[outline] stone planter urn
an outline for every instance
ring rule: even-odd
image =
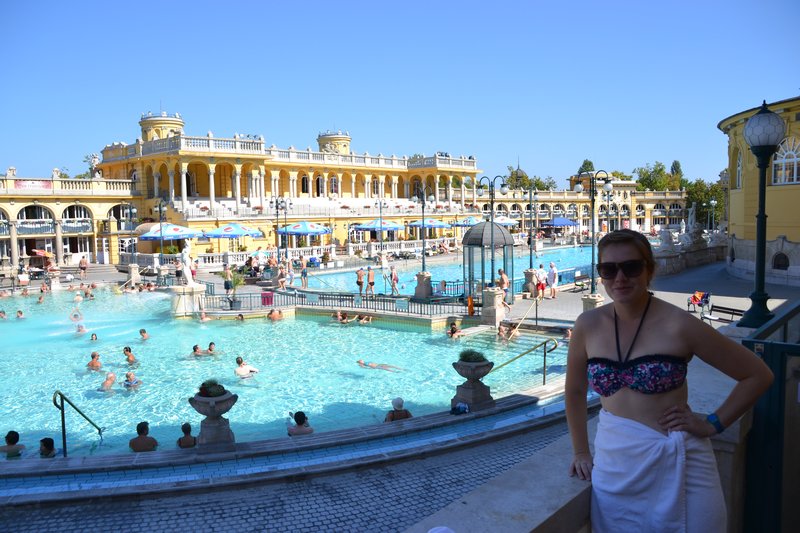
[[[466,379],[464,383],[458,386],[456,395],[451,401],[451,408],[455,407],[458,403],[465,403],[469,406],[471,411],[477,411],[494,407],[495,402],[490,394],[490,387],[479,381],[484,377],[492,370],[494,363],[489,361],[479,362],[472,362],[458,361],[452,363],[453,367],[459,375]]]
[[[201,428],[197,440],[199,446],[208,445],[228,445],[232,448],[235,441],[234,435],[230,428],[229,420],[222,416],[230,410],[238,400],[238,395],[227,391],[223,395],[212,397],[201,396],[197,394],[188,400],[191,406],[200,414],[206,417],[201,423]]]

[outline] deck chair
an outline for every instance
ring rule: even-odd
[[[696,312],[696,307],[699,306],[701,307],[701,313],[710,303],[711,292],[695,291],[692,295],[687,298],[687,312]]]

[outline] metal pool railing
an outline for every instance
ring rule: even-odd
[[[203,298],[204,310],[235,310],[249,311],[298,305],[334,309],[349,309],[368,312],[387,312],[428,316],[441,315],[468,315],[468,309],[466,304],[455,299],[445,300],[433,298],[429,301],[415,301],[407,297],[394,298],[377,296],[372,299],[350,293],[310,292],[295,291],[285,292],[270,292],[266,291],[259,294],[250,293],[244,294],[237,294],[234,300],[224,296],[210,295],[206,294]],[[480,315],[480,307],[475,307],[472,315]]]
[[[103,432],[106,428],[101,428],[90,419],[68,398],[59,390],[55,390],[53,397],[53,403],[55,407],[61,411],[62,448],[63,456],[67,458],[67,444],[66,433],[65,410],[65,402],[69,404],[69,405],[98,431],[101,443],[103,438]]]
[[[542,385],[546,385],[547,369],[547,354],[558,348],[559,344],[557,339],[550,337],[532,347],[500,365],[492,369],[490,373],[498,370],[528,354],[533,352],[542,347],[543,362],[542,373]],[[548,343],[552,343],[551,347],[548,350]]]

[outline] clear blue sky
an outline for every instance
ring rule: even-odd
[[[513,2],[460,1],[456,2],[216,2],[196,1],[149,2],[2,2],[0,11],[4,31],[0,48],[2,120],[0,128],[0,172],[13,165],[21,176],[47,176],[53,167],[67,167],[72,175],[84,171],[83,156],[115,141],[131,143],[139,136],[138,120],[144,111],[180,112],[186,121],[186,134],[231,137],[234,132],[263,134],[269,144],[315,149],[319,130],[348,129],[356,152],[407,155],[440,151],[475,156],[487,175],[501,174],[517,162],[531,175],[553,176],[561,187],[586,157],[599,169],[629,172],[645,163],[681,161],[686,177],[714,180],[726,164],[727,138],[715,128],[720,119],[753,106],[800,95],[796,32],[800,3],[796,0],[627,1]]]

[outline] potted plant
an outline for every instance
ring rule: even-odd
[[[451,408],[455,407],[460,403],[466,403],[472,412],[492,407],[496,404],[490,394],[490,387],[479,381],[492,370],[494,363],[486,359],[482,352],[472,349],[466,349],[460,352],[458,361],[453,363],[454,368],[460,376],[466,379],[464,383],[458,386],[456,395],[451,401]]]
[[[191,406],[200,414],[206,417],[201,423],[201,428],[198,437],[198,444],[202,445],[213,444],[228,444],[232,445],[235,441],[233,433],[230,429],[229,421],[222,416],[229,411],[238,400],[238,396],[225,389],[217,380],[210,379],[205,381],[200,385],[196,394],[188,400]]]
[[[322,263],[327,265],[327,264],[330,260],[330,256],[329,252],[324,252],[322,255],[321,259]]]

